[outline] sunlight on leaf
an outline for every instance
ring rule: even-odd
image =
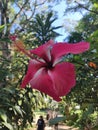
[[[11,124],[6,122],[3,122],[4,127],[5,126],[10,130],[14,130]]]

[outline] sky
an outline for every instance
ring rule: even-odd
[[[78,21],[82,18],[82,14],[79,13],[79,12],[67,14],[68,15],[64,15],[64,11],[65,11],[67,5],[66,5],[65,1],[61,1],[63,2],[60,2],[60,4],[55,6],[55,7],[52,8],[56,11],[58,11],[58,21],[57,19],[54,23],[54,26],[58,26],[63,25],[65,28],[58,29],[57,32],[60,32],[58,33],[62,34],[62,36],[58,36],[60,37],[56,38],[56,41],[60,41],[61,42],[67,37],[69,33],[68,32],[73,30],[74,29],[74,25],[72,24],[75,24],[76,26],[77,22]]]

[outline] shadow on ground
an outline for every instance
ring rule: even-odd
[[[79,130],[77,128],[73,128],[69,126],[63,125],[59,125],[58,128],[58,130]],[[46,127],[45,130],[54,130],[53,127]]]
[[[60,125],[58,128],[58,130],[73,130],[71,127],[63,125]]]

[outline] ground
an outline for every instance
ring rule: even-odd
[[[69,127],[71,126],[61,125],[61,123],[58,127],[58,130],[78,130],[80,129]],[[53,129],[55,128],[51,127],[46,126],[45,129],[46,130],[55,130]],[[36,128],[32,128],[29,130],[36,130]]]
[[[64,125],[59,125],[58,128],[58,130],[79,130],[75,128],[74,128]],[[53,128],[46,127],[45,130],[53,130]]]

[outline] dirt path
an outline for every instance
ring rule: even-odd
[[[58,128],[58,130],[78,130],[80,129],[70,127],[70,126],[63,125],[59,125]],[[52,127],[47,127],[46,125],[45,130],[54,130],[54,128]],[[33,129],[29,129],[32,130],[36,130],[36,128],[31,128]]]
[[[73,128],[69,126],[63,125],[59,125],[58,130],[79,130],[77,128]]]
[[[58,130],[79,130],[75,128],[74,128],[64,125],[59,125],[58,128]],[[53,127],[46,127],[45,130],[54,130]]]

